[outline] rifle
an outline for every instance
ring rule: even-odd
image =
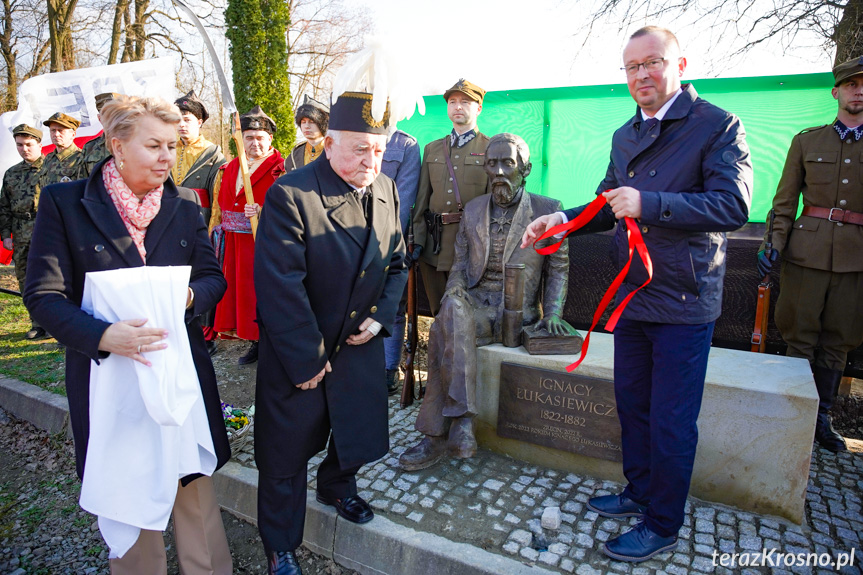
[[[756,309],[754,330],[751,339],[751,352],[765,353],[768,327],[768,323],[772,282],[769,271],[762,279],[758,286],[758,297]],[[768,228],[765,245],[765,255],[769,260],[773,251],[772,240],[775,212],[771,208],[767,220]]]
[[[408,272],[407,291],[407,331],[405,341],[405,360],[404,364],[405,376],[400,401],[400,408],[411,406],[415,398],[415,361],[418,344],[417,313],[417,263],[413,262]],[[411,219],[408,230],[408,249],[412,254],[414,238],[413,220]]]

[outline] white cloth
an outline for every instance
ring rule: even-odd
[[[91,364],[89,399],[89,438],[80,498],[81,507],[97,516],[101,533],[109,547],[111,558],[122,557],[135,542],[141,529],[161,531],[166,528],[176,496],[178,478],[197,473],[209,476],[215,471],[217,460],[184,320],[187,291],[191,270],[189,266],[170,267],[142,266],[86,274],[82,308],[95,317],[113,323],[121,320],[148,318],[147,326],[168,330],[167,349],[146,354],[153,367],[116,354]]]

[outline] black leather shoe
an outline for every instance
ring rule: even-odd
[[[285,552],[274,552],[268,555],[268,575],[303,575],[293,550]]]
[[[642,516],[646,510],[646,506],[638,503],[621,494],[618,494],[595,497],[588,500],[587,505],[588,509],[595,512],[604,517],[614,518],[637,517]]]
[[[642,521],[631,530],[605,543],[603,550],[605,554],[612,558],[620,561],[635,562],[645,561],[661,553],[674,550],[679,542],[677,536],[663,537],[648,529]]]
[[[317,492],[316,497],[317,501],[326,505],[334,506],[338,514],[346,520],[359,524],[363,524],[371,521],[374,517],[373,511],[367,502],[358,495],[355,495],[341,499],[335,498],[329,498]]]
[[[215,355],[218,351],[219,347],[218,339],[213,339],[211,340],[206,340],[205,342],[208,353],[211,356]]]
[[[238,360],[238,365],[246,365],[254,363],[258,361],[258,341],[253,341],[251,344],[249,349],[245,355],[241,356]]]
[[[36,326],[31,328],[25,335],[26,340],[38,340],[47,338],[48,334],[44,328]]]

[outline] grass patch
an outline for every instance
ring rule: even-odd
[[[66,395],[64,381],[65,353],[58,348],[55,340],[51,339],[36,341],[25,340],[25,334],[30,328],[29,317],[20,297],[0,293],[0,374],[12,378],[36,385],[60,395]],[[0,269],[0,274],[7,277],[12,274],[12,268]]]

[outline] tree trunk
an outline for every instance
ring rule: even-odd
[[[853,58],[863,56],[863,0],[848,0],[840,20],[832,36],[836,46],[836,54],[834,62],[834,66]]]
[[[130,0],[118,0],[115,8],[108,59],[106,63],[110,65],[117,63],[117,59],[120,49],[120,43],[123,32],[123,19]]]
[[[47,0],[47,9],[49,34],[51,51],[50,72],[56,72],[75,68],[75,57],[71,26],[77,0]]]
[[[5,101],[2,103],[3,111],[15,110],[17,107],[17,89],[18,85],[17,68],[17,50],[15,50],[15,42],[13,34],[13,9],[10,0],[3,0],[3,28],[0,34],[0,51],[6,66],[6,94]]]
[[[133,28],[134,46],[134,61],[140,61],[145,59],[146,37],[145,26],[146,14],[149,4],[149,0],[135,0],[135,11]]]

